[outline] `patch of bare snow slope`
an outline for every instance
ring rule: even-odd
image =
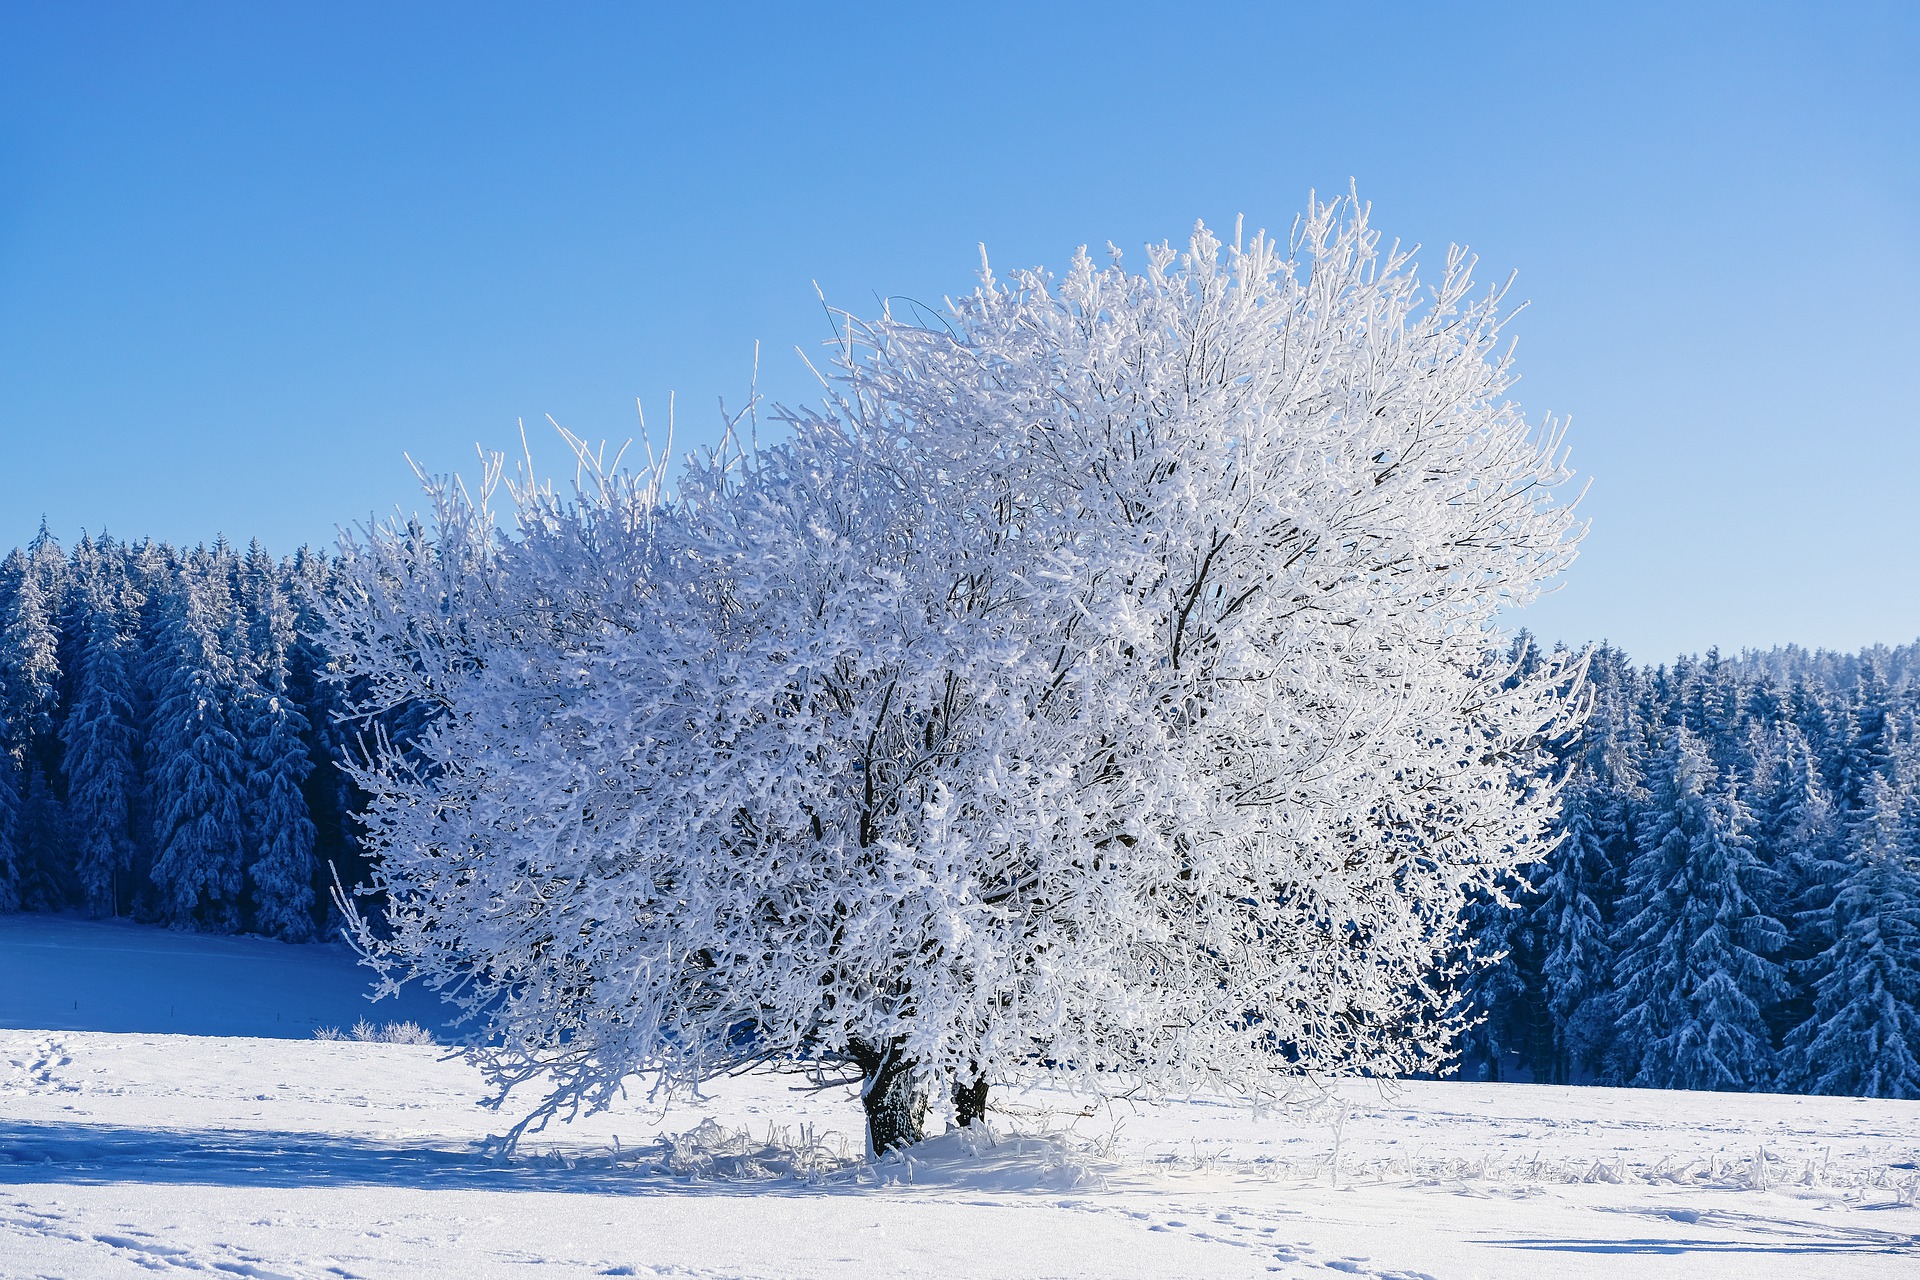
[[[477,1073],[434,1048],[309,1041],[25,1030],[0,1032],[0,1277],[185,1274],[483,1278],[525,1274],[714,1277],[979,1276],[1607,1277],[1640,1276],[1897,1276],[1920,1266],[1920,1103],[1443,1083],[1341,1084],[1310,1103],[1262,1112],[1214,1100],[1090,1107],[1046,1090],[1001,1099],[990,1134],[945,1133],[903,1157],[860,1159],[858,1103],[847,1089],[810,1090],[796,1077],[760,1073],[717,1083],[703,1099],[662,1112],[638,1094],[611,1111],[537,1134],[510,1160],[490,1154],[484,1140],[510,1119],[483,1106]]]

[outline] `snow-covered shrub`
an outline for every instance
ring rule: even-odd
[[[313,1034],[316,1040],[335,1042],[346,1041],[410,1045],[432,1045],[436,1043],[431,1033],[413,1021],[393,1022],[380,1025],[361,1017],[345,1033],[336,1027],[316,1027]]]
[[[1526,674],[1492,658],[1496,610],[1528,601],[1574,554],[1557,429],[1534,429],[1508,400],[1497,291],[1474,295],[1462,253],[1429,290],[1401,251],[1383,253],[1361,207],[1316,205],[1289,240],[1151,248],[1143,275],[1077,257],[1066,276],[991,277],[931,328],[890,316],[847,324],[828,403],[784,416],[790,436],[765,450],[729,442],[689,465],[670,496],[660,467],[625,473],[586,452],[574,494],[516,482],[517,535],[501,537],[488,504],[502,470],[492,462],[478,491],[430,480],[435,520],[379,526],[346,556],[329,635],[370,730],[409,707],[430,724],[405,750],[372,737],[361,781],[391,932],[360,927],[360,946],[391,983],[421,977],[479,1020],[476,1055],[502,1089],[541,1076],[552,1089],[532,1120],[567,1105],[604,1105],[631,1073],[651,1069],[670,1088],[754,1058],[851,1060],[861,1071],[875,1150],[915,1140],[928,1093],[958,1085],[962,1120],[977,1114],[985,1084],[1049,1071],[1086,1088],[1269,1088],[1279,1073],[1429,1067],[1448,1050],[1432,973],[1452,941],[1463,897],[1533,854],[1555,799],[1537,780],[1540,738],[1566,714],[1580,671],[1563,655]]]
[[[348,1033],[348,1038],[356,1041],[374,1043],[416,1045],[429,1045],[434,1043],[430,1034],[418,1024],[411,1021],[376,1024],[364,1018],[357,1021]]]

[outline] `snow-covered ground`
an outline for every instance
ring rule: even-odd
[[[66,916],[0,915],[0,1027],[308,1038],[321,1026],[347,1027],[361,1017],[386,1021],[415,1021],[435,1029],[444,1021],[443,1006],[434,997],[415,994],[370,1005],[366,998],[370,974],[344,944],[296,945],[255,938],[182,933],[120,921],[89,921]]]
[[[613,1112],[548,1130],[502,1161],[480,1144],[509,1118],[481,1107],[476,1073],[432,1048],[280,1038],[47,1028],[20,1022],[53,998],[22,992],[21,938],[66,942],[90,973],[145,983],[146,998],[217,1011],[227,989],[260,1020],[276,985],[288,988],[281,1014],[350,1022],[359,1009],[295,989],[339,981],[336,951],[0,916],[0,1025],[0,1087],[0,1276],[74,1279],[193,1272],[300,1277],[674,1276],[678,1277],[1193,1276],[1839,1277],[1920,1275],[1920,1103],[1442,1083],[1344,1084],[1316,1103],[1261,1113],[1220,1101],[1086,1108],[1058,1094],[1001,1097],[992,1143],[946,1134],[905,1160],[859,1161],[859,1107],[845,1088],[806,1092],[796,1077],[756,1075],[718,1083],[705,1101],[659,1112],[638,1096]],[[68,981],[60,1000],[85,1003],[82,980],[36,951],[32,982]]]

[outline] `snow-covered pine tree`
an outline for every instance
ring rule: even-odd
[[[0,684],[9,692],[5,718],[12,734],[6,745],[18,767],[20,808],[14,832],[16,891],[21,905],[41,909],[64,906],[70,872],[63,807],[55,782],[60,747],[55,736],[62,679],[57,621],[61,608],[65,574],[65,559],[43,520],[38,535],[25,551],[14,550],[0,568]]]
[[[32,910],[59,910],[66,906],[73,896],[71,842],[72,834],[64,803],[56,790],[39,753],[29,754],[24,771],[24,785],[18,826],[20,846],[26,856],[19,882],[21,905]]]
[[[142,601],[135,636],[135,715],[139,741],[143,784],[136,803],[135,914],[144,919],[162,919],[167,915],[151,873],[165,825],[154,775],[160,763],[160,741],[164,724],[159,708],[175,672],[174,627],[184,600],[186,563],[178,551],[167,544],[147,540],[129,550],[127,561],[130,582]]]
[[[1744,773],[1748,765],[1745,754],[1743,707],[1745,690],[1737,666],[1723,659],[1718,648],[1709,648],[1703,662],[1691,668],[1679,721],[1701,740],[1716,768],[1724,777]]]
[[[140,603],[110,545],[97,553],[76,594],[82,598],[81,638],[75,673],[73,702],[61,728],[68,788],[68,810],[74,838],[76,878],[87,906],[96,914],[117,915],[132,907],[131,875],[136,847],[137,800],[141,785],[138,767],[132,644]]]
[[[6,718],[11,730],[9,746],[21,762],[41,737],[52,730],[60,679],[54,616],[56,606],[46,589],[46,576],[38,559],[16,548],[0,565],[0,601],[4,601],[4,616],[0,618],[0,677],[7,691]]]
[[[1709,760],[1705,744],[1683,726],[1676,726],[1654,782],[1639,852],[1629,869],[1616,929],[1614,982],[1620,1013],[1616,1031],[1615,1070],[1622,1082],[1649,1087],[1749,1090],[1769,1084],[1776,1064],[1764,1012],[1782,996],[1784,979],[1779,962],[1786,932],[1761,906],[1772,895],[1767,870],[1754,855],[1748,814]]]
[[[217,555],[201,552],[185,566],[155,653],[156,702],[152,720],[149,812],[155,820],[155,857],[151,870],[162,916],[174,925],[233,932],[241,923],[248,772],[241,746],[230,726],[238,675],[224,641],[236,629],[228,568]]]
[[[1643,783],[1647,724],[1643,717],[1644,683],[1621,651],[1603,644],[1595,649],[1588,667],[1593,709],[1569,753],[1569,777],[1558,828],[1560,842],[1548,859],[1549,872],[1542,885],[1543,987],[1552,1023],[1554,1054],[1552,1078],[1563,1081],[1602,1075],[1611,1047],[1616,1012],[1611,981],[1613,928],[1620,885],[1635,853],[1636,819],[1646,799]]]
[[[1662,713],[1658,723],[1664,739],[1664,730],[1683,725],[1697,733],[1703,701],[1699,684],[1701,663],[1693,655],[1681,654],[1668,666],[1657,667],[1651,674],[1649,685],[1650,702]]]
[[[312,768],[304,741],[308,726],[289,690],[289,663],[296,640],[294,613],[275,564],[255,543],[249,554],[246,573],[251,649],[258,672],[256,687],[244,695],[240,706],[247,717],[245,742],[249,766],[246,813],[250,848],[247,868],[252,928],[289,941],[306,941],[313,935],[315,831],[302,788]]]
[[[1786,696],[1773,676],[1761,668],[1761,674],[1752,678],[1746,688],[1743,704],[1743,723],[1749,731],[1757,728],[1765,733],[1790,718],[1790,707]]]
[[[322,625],[319,607],[335,589],[335,571],[329,557],[304,547],[297,550],[289,564],[288,595],[295,612],[295,639],[289,655],[288,688],[306,724],[305,747],[312,769],[303,788],[315,832],[314,859],[318,867],[330,869],[323,879],[336,875],[343,884],[360,884],[370,876],[370,865],[357,844],[353,816],[361,806],[361,794],[351,779],[339,766],[353,748],[353,730],[340,719],[346,709],[347,690],[329,674],[332,657],[319,635]],[[328,933],[338,933],[338,921],[329,921]]]
[[[1446,1045],[1414,1030],[1442,998],[1430,974],[1454,942],[1462,899],[1538,849],[1553,792],[1518,796],[1577,671],[1555,669],[1512,689],[1486,649],[1496,611],[1531,598],[1573,553],[1556,432],[1538,433],[1507,400],[1496,297],[1470,295],[1463,255],[1429,292],[1346,204],[1313,208],[1292,241],[1153,247],[1142,275],[1077,257],[1067,276],[990,277],[939,324],[848,324],[833,404],[793,416],[780,446],[692,463],[669,503],[649,476],[608,474],[586,455],[575,501],[523,487],[519,536],[502,541],[485,508],[436,483],[434,529],[389,524],[347,555],[330,643],[364,690],[362,724],[414,705],[433,715],[412,751],[380,749],[361,773],[392,935],[359,934],[373,962],[454,992],[479,1021],[476,1052],[500,1086],[550,1080],[541,1108],[606,1102],[640,1069],[685,1084],[753,1056],[850,1060],[861,1069],[874,1148],[913,1141],[925,1100],[959,1085],[963,1120],[989,1083],[1053,1072],[1084,1087],[1266,1089],[1283,1072],[1427,1067]]]
[[[247,674],[265,690],[277,694],[285,691],[290,651],[296,642],[294,611],[288,596],[281,568],[256,539],[250,545],[237,573],[245,639]]]
[[[1895,736],[1890,719],[1889,690],[1878,664],[1871,661],[1863,663],[1844,722],[1850,731],[1836,745],[1834,800],[1851,823],[1867,819],[1871,808],[1875,777],[1891,778]]]
[[[1549,1074],[1554,1083],[1570,1083],[1576,1072],[1593,1071],[1605,1049],[1611,955],[1604,906],[1611,896],[1612,848],[1622,836],[1612,829],[1619,820],[1619,793],[1632,783],[1625,775],[1624,749],[1609,724],[1591,725],[1584,751],[1576,757],[1563,796],[1559,842],[1547,860],[1535,913],[1541,938],[1540,978],[1553,1031],[1553,1060]]]
[[[314,935],[314,828],[301,787],[311,769],[302,738],[304,719],[286,694],[266,694],[254,700],[254,717],[250,729],[251,770],[249,777],[247,816],[254,857],[247,869],[254,930],[290,941],[307,941]]]
[[[1803,977],[1813,985],[1812,1012],[1787,1038],[1785,1086],[1803,1092],[1920,1099],[1920,885],[1909,799],[1877,771],[1867,781],[1863,819],[1853,826],[1850,855],[1843,876],[1822,909],[1818,935],[1832,939],[1826,950],[1802,963]]]
[[[12,752],[0,747],[0,912],[18,911],[20,904],[20,868],[23,858],[19,837],[22,799],[18,764]],[[6,742],[8,728],[4,708],[4,680],[0,678],[0,743]]]
[[[1817,756],[1793,719],[1784,719],[1768,728],[1755,724],[1750,735],[1755,768],[1751,789],[1756,856],[1773,871],[1774,891],[1765,911],[1784,925],[1789,938],[1781,957],[1789,980],[1781,998],[1768,1012],[1770,1030],[1776,1046],[1810,1014],[1811,986],[1804,978],[1808,963],[1831,944],[1829,904],[1843,872],[1841,824],[1826,790]]]
[[[5,600],[4,618],[0,618],[0,669],[9,690],[8,716],[17,750],[52,733],[60,683],[56,619],[64,565],[57,545],[43,522],[39,534],[27,550],[13,550],[0,565],[0,599]]]
[[[1462,957],[1458,1010],[1463,1024],[1459,1040],[1459,1075],[1473,1080],[1541,1079],[1551,1067],[1551,1030],[1540,968],[1545,940],[1540,913],[1545,904],[1538,881],[1550,874],[1549,863],[1520,868],[1510,880],[1483,888],[1467,899],[1462,916],[1462,935],[1471,945]],[[1515,635],[1507,656],[1512,670],[1508,683],[1514,686],[1538,672],[1542,658],[1533,636],[1523,629]],[[1523,795],[1546,778],[1516,778],[1515,789]]]
[[[1462,956],[1458,1011],[1463,1024],[1458,1039],[1458,1076],[1473,1080],[1530,1079],[1538,1028],[1536,1017],[1540,979],[1534,917],[1545,903],[1530,876],[1523,872],[1507,883],[1478,891],[1464,906],[1461,931],[1472,947]]]

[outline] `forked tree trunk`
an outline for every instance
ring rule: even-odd
[[[988,1096],[988,1082],[982,1078],[967,1082],[956,1082],[953,1088],[952,1099],[958,1125],[962,1127],[984,1120]]]
[[[882,1048],[857,1039],[850,1041],[848,1051],[865,1076],[862,1100],[866,1115],[870,1146],[875,1157],[910,1146],[923,1140],[926,1100],[919,1090],[914,1062],[904,1056],[903,1043],[897,1040]]]

